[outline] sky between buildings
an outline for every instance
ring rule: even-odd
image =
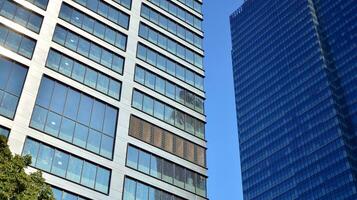
[[[237,129],[236,116],[234,100],[234,93],[231,58],[231,43],[229,19],[229,15],[241,5],[244,0],[204,0],[204,23],[205,41],[204,45],[205,53],[205,65],[206,75],[205,86],[207,99],[206,104],[206,109],[207,121],[206,132],[208,143],[208,188],[208,195],[211,200],[239,200],[243,199],[242,192],[239,155],[239,151]]]

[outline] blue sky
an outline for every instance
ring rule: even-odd
[[[242,199],[241,177],[240,171],[239,152],[236,117],[234,99],[234,93],[230,51],[231,49],[229,19],[229,15],[242,4],[243,0],[204,0],[204,21],[205,41],[204,46],[206,55],[205,60],[206,77],[205,86],[207,98],[206,103],[207,124],[206,131],[208,143],[208,177],[208,195],[211,200],[238,200]]]

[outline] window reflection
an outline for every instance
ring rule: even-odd
[[[32,116],[30,125],[31,127],[71,143],[107,158],[112,159],[114,143],[114,139],[116,132],[117,115],[118,111],[117,109],[111,106],[80,92],[51,79],[44,77],[41,83],[35,107]]]
[[[102,167],[95,164],[82,159],[40,142],[29,138],[26,139],[22,155],[32,155],[32,162],[31,166],[38,168],[45,171],[62,177],[66,179],[80,184],[84,186],[89,187],[103,193],[108,194],[108,190],[110,174],[110,171]],[[66,198],[62,195],[64,200],[74,195],[68,193]],[[60,193],[59,191],[55,191],[55,196],[58,197]]]

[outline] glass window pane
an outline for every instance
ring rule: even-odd
[[[97,72],[89,68],[87,68],[85,76],[85,79],[84,83],[88,86],[94,88],[96,88],[97,76]]]
[[[194,134],[194,119],[191,117],[187,115],[185,117],[185,130],[190,133],[193,134]]]
[[[68,32],[66,39],[65,46],[72,50],[76,51],[78,43],[79,37],[77,35],[70,32]]]
[[[175,119],[175,114],[174,110],[170,107],[169,106],[165,106],[165,121],[170,124],[174,125]]]
[[[64,116],[68,117],[71,119],[75,120],[77,116],[77,111],[79,106],[80,98],[80,93],[74,90],[70,89],[69,88],[66,99],[66,104],[64,110]]]
[[[183,167],[176,165],[175,166],[175,175],[174,184],[179,187],[182,188],[184,188],[185,180],[185,169]]]
[[[175,99],[179,102],[183,104],[185,103],[185,101],[186,93],[184,89],[180,87],[176,87],[176,97]]]
[[[8,80],[7,84],[6,91],[17,96],[20,96],[23,86],[24,81],[26,76],[27,70],[26,68],[13,64],[12,67],[13,68]]]
[[[90,59],[91,59],[99,63],[100,63],[101,54],[101,50],[97,45],[91,44],[90,53],[89,55]]]
[[[63,194],[63,200],[77,200],[77,197],[75,195],[65,192]]]
[[[143,103],[143,111],[151,115],[153,115],[153,103],[154,103],[153,99],[145,95],[144,94]]]
[[[62,200],[62,191],[58,189],[52,187],[52,191],[55,199],[58,200]]]
[[[55,113],[51,112],[49,112],[47,118],[45,129],[45,132],[56,137],[57,137],[58,134],[61,121],[61,116]]]
[[[164,120],[164,104],[160,103],[162,102],[156,101],[154,103],[154,116],[159,119]]]
[[[136,198],[136,200],[147,200],[148,198],[148,188],[149,190],[148,186],[141,183],[137,183]]]
[[[30,126],[34,128],[42,131],[44,129],[45,121],[46,123],[47,114],[47,110],[44,109],[38,106],[35,106],[32,117]]]
[[[97,89],[101,92],[105,93],[105,95],[108,91],[109,83],[109,78],[106,76],[100,73],[98,75]]]
[[[69,155],[57,150],[56,150],[54,155],[54,159],[52,167],[51,172],[59,176],[64,177],[65,177],[66,172],[69,158]]]
[[[87,57],[88,57],[90,49],[90,41],[89,43],[86,39],[82,38],[79,38],[78,47],[77,51],[78,53]]]
[[[53,41],[54,41],[62,45],[64,45],[67,33],[67,31],[61,27],[57,26],[56,25],[55,31],[53,37]]]
[[[102,155],[103,156],[111,159],[113,154],[113,148],[114,142],[112,137],[109,137],[103,134],[102,137],[101,146],[100,155]]]
[[[2,101],[0,105],[0,115],[2,115],[8,118],[13,119],[15,113],[19,98],[15,96],[8,93],[4,93],[4,95]]]
[[[153,134],[153,145],[157,147],[162,148],[163,146],[163,131],[162,129],[155,126],[154,125]]]
[[[85,67],[83,65],[76,62],[77,63],[74,63],[73,71],[72,74],[72,78],[73,78],[78,81],[82,83],[84,80],[85,71]]]
[[[71,142],[72,142],[74,130],[75,128],[75,122],[66,118],[62,118],[61,129],[60,128],[59,138],[60,138],[66,141]]]
[[[54,87],[53,94],[50,106],[50,110],[54,111],[60,114],[63,112],[65,102],[65,98],[67,93],[67,87],[61,84],[56,82]]]
[[[136,188],[136,182],[130,179],[126,178],[125,181],[124,192],[123,199],[126,200],[136,200],[135,196]]]
[[[57,71],[58,70],[61,58],[61,54],[58,53],[52,50],[51,49],[48,55],[46,66]]]
[[[43,78],[41,83],[38,95],[36,100],[36,104],[40,105],[46,108],[48,108],[50,103],[51,98],[53,89],[54,87],[54,81],[51,80],[47,78]]]
[[[120,96],[121,87],[121,83],[112,79],[110,81],[108,95],[118,100],[119,100]]]
[[[75,129],[74,137],[73,142],[75,144],[79,146],[84,148],[86,147],[86,143],[88,135],[88,129],[87,127],[77,123]]]
[[[155,86],[155,90],[160,93],[163,94],[165,94],[165,80],[159,77],[156,77]]]
[[[91,129],[90,128],[88,137],[87,142],[87,149],[95,153],[99,153],[100,146],[101,142],[101,133],[97,131]]]
[[[163,160],[163,170],[162,179],[167,182],[169,183],[173,183],[173,164],[167,161]]]
[[[97,167],[94,165],[88,162],[84,162],[82,175],[81,184],[82,184],[89,187],[93,188],[95,183],[95,179]]]
[[[41,145],[40,146],[38,156],[37,158],[36,167],[42,170],[47,171],[49,172],[51,168],[54,151],[54,149],[47,146]]]
[[[19,48],[22,38],[19,34],[12,31],[9,31],[8,35],[5,42],[5,47],[6,47],[12,51],[17,52]]]
[[[138,170],[147,174],[149,174],[150,166],[150,154],[149,154],[145,152],[141,151],[139,153],[139,161]]]
[[[115,42],[116,35],[115,31],[109,28],[106,28],[105,33],[105,40],[111,44],[114,44]]]
[[[183,67],[179,66],[177,66],[176,69],[176,75],[179,79],[184,80],[185,80],[185,69]]]
[[[90,127],[95,129],[99,131],[102,131],[104,118],[105,112],[105,104],[102,103],[96,100],[95,100],[93,105],[91,118]]]
[[[83,19],[83,14],[82,14],[79,12],[73,9],[71,19],[71,23],[78,27],[82,27],[81,26]]]
[[[10,76],[11,72],[13,68],[13,65],[9,60],[3,59],[0,58],[0,89],[4,90],[4,88],[6,88],[8,80]]]
[[[90,125],[89,124],[91,113],[93,103],[93,99],[88,97],[84,95],[81,95],[81,97],[78,114],[77,119],[80,122],[86,125]]]
[[[37,158],[38,151],[39,147],[39,143],[29,139],[26,139],[26,142],[25,142],[22,155],[30,155],[31,157],[31,161],[32,161],[31,165],[34,166],[35,166]]]
[[[149,189],[149,200],[160,200],[161,198],[161,191],[151,187]]]
[[[117,121],[117,110],[109,106],[106,106],[105,116],[104,121],[103,128],[103,132],[111,136],[114,136],[115,134],[116,127]]]
[[[88,17],[87,17],[85,18],[84,18],[82,26],[83,29],[88,32],[91,33],[93,32],[94,26],[95,21],[92,19]]]
[[[16,5],[13,3],[9,1],[5,1],[1,10],[1,15],[7,18],[12,19],[13,19],[14,16],[16,12]]]
[[[119,73],[120,74],[122,74],[124,65],[124,59],[118,56],[114,55],[113,58],[113,62],[111,68],[113,70]]]
[[[104,50],[102,51],[101,64],[109,68],[111,68],[113,60],[113,54],[108,51]]]
[[[180,157],[183,157],[184,155],[184,140],[182,138],[175,136],[175,154]]]
[[[82,170],[83,160],[79,159],[75,157],[71,156],[69,160],[69,162],[67,171],[66,178],[70,180],[78,183],[80,182],[81,174]]]
[[[186,181],[185,188],[190,191],[193,192],[195,192],[196,184],[196,176],[194,175],[197,175],[193,172],[188,170],[186,172]]]
[[[110,172],[107,170],[103,168],[98,167],[96,179],[95,189],[101,192],[108,193],[109,181],[110,176]]]
[[[143,95],[140,93],[136,91],[134,91],[133,96],[133,107],[137,108],[141,110],[142,110],[143,99]]]
[[[166,96],[167,96],[172,99],[175,99],[175,92],[176,88],[175,90],[175,85],[171,84],[170,82],[166,82]]]
[[[43,20],[42,17],[41,17],[36,14],[32,14],[29,19],[27,26],[30,29],[38,33],[39,32],[41,27],[42,21]]]
[[[144,84],[145,78],[145,71],[140,67],[136,67],[135,72],[135,81],[140,82],[138,83]]]
[[[73,60],[68,58],[69,57],[62,57],[61,62],[59,68],[59,72],[69,77],[71,76],[71,74],[73,66]]]
[[[179,128],[184,130],[185,126],[185,115],[180,111],[176,111],[175,114],[176,112],[175,121],[175,126]]]
[[[206,178],[200,175],[197,175],[197,182],[196,193],[202,196],[206,196]]]
[[[155,77],[152,73],[148,72],[145,74],[145,85],[150,88],[154,89],[155,87]]]
[[[127,159],[127,166],[131,167],[135,169],[137,169],[138,165],[138,157],[139,153],[137,149],[133,147],[129,146],[128,148]]]
[[[162,164],[162,160],[159,158],[153,155],[151,155],[150,171],[150,175],[155,177],[161,179]]]
[[[25,37],[24,36],[21,42],[21,45],[19,49],[19,54],[20,54],[28,58],[31,58],[32,57],[36,42],[32,40]]]

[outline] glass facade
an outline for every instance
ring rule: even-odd
[[[202,196],[206,197],[206,177],[199,174],[165,159],[159,157],[146,151],[144,151],[138,148],[133,146],[128,146],[126,165],[129,167],[151,176],[164,181],[168,183],[172,184],[178,187]],[[183,149],[183,145],[181,148]]]
[[[28,29],[37,33],[39,32],[42,24],[43,17],[40,15],[35,13],[12,1],[6,0],[2,0],[4,1],[0,1],[0,15],[19,24],[24,27],[28,28]]]
[[[137,56],[138,58],[171,75],[187,83],[192,86],[196,87],[198,89],[203,90],[204,88],[204,84],[203,77],[173,60],[172,60],[165,56],[141,44],[138,45]]]
[[[52,191],[54,195],[55,200],[89,200],[89,199],[78,195],[71,192],[66,191],[62,189],[56,187],[52,187]]]
[[[59,17],[64,20],[76,26],[89,33],[122,50],[126,49],[127,36],[111,27],[103,23],[68,5],[64,3],[62,5]]]
[[[44,171],[66,179],[70,181],[95,190],[102,193],[108,194],[109,192],[110,179],[111,171],[105,168],[61,150],[35,140],[28,137],[25,142],[23,151],[21,155],[31,155],[32,159],[31,167],[32,166]]]
[[[16,111],[19,100],[25,80],[27,73],[27,68],[9,59],[0,56],[0,115],[8,118],[13,119]]]
[[[206,167],[206,149],[184,138],[177,136],[172,133],[161,128],[157,126],[132,115],[130,121],[129,135],[154,146],[165,151],[191,162],[203,167]]]
[[[123,196],[123,200],[184,200],[184,199],[169,193],[141,182],[140,182],[128,177],[126,177],[124,183],[125,183],[124,188]]]
[[[143,5],[141,9],[141,16],[152,22],[156,24],[173,34],[195,46],[202,49],[203,43],[203,37],[199,36],[192,31],[186,28],[173,20],[170,19],[162,14],[161,14],[148,6],[143,4]]]
[[[57,25],[53,37],[53,41],[68,48],[69,49],[99,64],[120,74],[124,73],[123,72],[124,64],[124,58],[115,53],[111,50],[109,50],[69,30],[61,26]]]
[[[123,12],[118,9],[115,8],[109,4],[103,1],[99,0],[73,0],[76,2],[84,6],[88,9],[111,21],[112,22],[126,29],[128,29],[129,25],[129,16]],[[128,0],[121,0],[123,1],[116,0],[116,2],[123,2]]]
[[[134,80],[139,83],[159,93],[164,95],[169,98],[175,100],[175,101],[184,105],[202,114],[204,113],[204,101],[202,98],[178,85],[159,76],[154,73],[147,70],[137,65],[135,71],[135,76]]]
[[[357,116],[355,103],[357,98],[356,77],[354,73],[357,69],[356,58],[356,29],[354,25],[357,19],[355,2],[348,0],[344,1],[296,0],[253,0],[245,2],[230,18],[233,48],[232,53],[240,147],[244,199],[357,199],[356,176],[356,131],[354,122]]]
[[[102,93],[114,98],[118,101],[120,99],[121,87],[121,82],[100,72],[97,70],[79,62],[55,50],[51,49],[49,52],[47,59],[46,66],[47,67],[56,71],[68,77],[94,89]]]
[[[7,27],[2,24],[0,24],[0,45],[9,50],[16,53],[29,59],[31,59],[36,45],[36,41]]]
[[[133,90],[133,96],[132,107],[140,110],[152,116],[169,124],[201,139],[205,139],[204,128],[204,122],[201,121],[167,104],[153,98],[137,90]]]
[[[38,95],[36,100],[36,104],[33,112],[30,125],[31,127],[55,137],[80,147],[107,158],[112,159],[114,147],[114,141],[116,132],[118,109],[111,106],[54,80],[44,77],[42,80]]]
[[[147,40],[163,49],[164,49],[171,53],[201,69],[203,69],[203,56],[195,52],[164,35],[146,25],[142,23],[140,25],[139,32],[139,36]]]
[[[29,171],[42,170],[46,182],[51,186],[56,200],[118,199],[133,200],[207,200],[207,177],[205,127],[206,119],[204,106],[205,102],[203,57],[202,0],[63,0],[0,0],[0,70],[0,135],[7,138],[12,151],[33,157]]]

